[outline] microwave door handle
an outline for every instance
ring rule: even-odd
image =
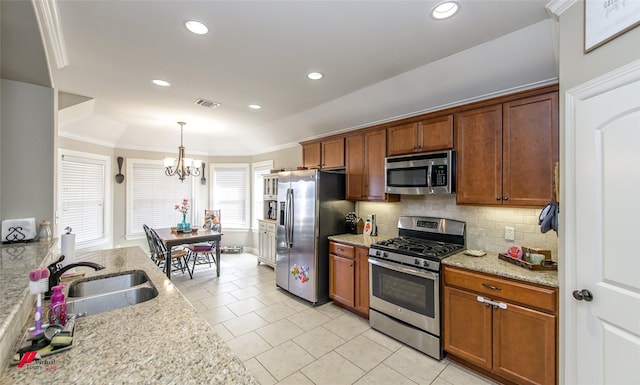
[[[433,165],[433,161],[430,161],[428,165],[427,174],[427,186],[430,194],[434,194],[434,192],[432,184],[432,179]]]

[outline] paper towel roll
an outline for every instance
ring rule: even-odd
[[[64,260],[62,261],[62,265],[65,266],[70,264],[74,262],[75,258],[74,254],[75,252],[75,234],[68,233],[61,235],[61,254],[65,256]]]

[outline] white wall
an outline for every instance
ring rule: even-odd
[[[59,148],[96,154],[110,156],[114,173],[118,171],[116,160],[118,156],[124,157],[123,172],[125,178],[122,184],[113,183],[113,218],[112,239],[110,243],[98,248],[124,247],[137,245],[147,251],[148,247],[144,238],[126,239],[126,186],[129,180],[126,169],[127,159],[131,158],[144,159],[161,159],[166,156],[176,156],[176,154],[124,149],[118,149],[61,137],[58,144]],[[266,160],[274,160],[274,168],[282,168],[291,169],[301,164],[302,154],[300,145],[278,151],[256,155],[255,157],[237,156],[233,157],[229,156],[221,157],[211,156],[202,158],[207,164],[205,170],[207,181],[206,186],[198,183],[199,205],[193,209],[202,213],[205,208],[209,208],[210,188],[209,163],[251,163]],[[241,246],[249,248],[257,248],[258,242],[257,234],[250,231],[228,230],[224,230],[223,246]]]
[[[55,181],[54,183],[56,130],[55,126],[56,116],[56,96],[53,89],[35,85],[2,79],[0,84],[1,96],[0,166],[1,181],[0,186],[0,219],[35,217],[37,223],[43,220],[54,221]]]

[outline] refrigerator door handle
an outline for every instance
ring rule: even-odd
[[[286,207],[287,215],[286,233],[287,241],[287,245],[290,249],[293,245],[293,215],[294,209],[293,205],[294,203],[293,199],[294,199],[293,195],[294,193],[293,189],[288,189],[287,192],[287,209]]]

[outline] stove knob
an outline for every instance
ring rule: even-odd
[[[387,252],[383,252],[383,258],[388,258],[388,253]]]
[[[374,255],[379,257],[381,253],[380,252],[378,249],[375,253],[376,254]]]
[[[429,266],[429,261],[425,260],[424,260],[422,264],[424,266],[422,267],[428,268]]]
[[[419,266],[421,263],[422,262],[418,259],[414,259],[414,264]]]

